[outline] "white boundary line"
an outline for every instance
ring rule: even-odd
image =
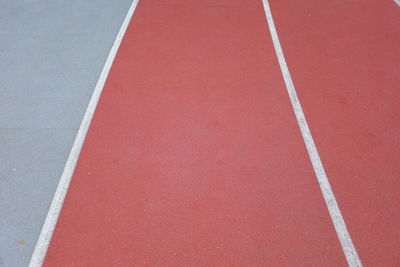
[[[400,0],[394,0],[395,3],[400,6]]]
[[[37,267],[42,266],[49,245],[63,204],[72,176],[90,124],[99,99],[116,54],[139,0],[133,0],[133,1],[123,22],[105,63],[94,90],[72,147],[53,199],[38,240],[30,261],[29,267]]]
[[[354,246],[339,208],[329,182],[318,153],[299,101],[281,46],[274,23],[268,0],[263,0],[264,7],[270,32],[281,70],[294,112],[299,126],[311,161],[324,198],[341,245],[349,266],[362,266],[362,263]]]

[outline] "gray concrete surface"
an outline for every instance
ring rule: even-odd
[[[55,0],[8,0],[0,2],[0,266],[27,266],[34,248],[76,133],[97,80],[107,56],[130,5],[132,0],[71,0],[67,1]]]

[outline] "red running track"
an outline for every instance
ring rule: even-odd
[[[365,266],[400,266],[400,95],[400,7],[393,1],[366,0],[354,1],[309,0],[301,1],[279,0],[271,2],[271,7],[284,53],[306,117],[337,200],[358,253]]]
[[[222,0],[216,1],[144,0],[139,3],[114,62],[86,139],[45,260],[45,266],[229,266],[233,265],[346,266],[346,261],[316,179],[289,100],[269,33],[261,1]],[[398,206],[398,144],[384,137],[398,133],[398,109],[396,105],[396,70],[387,58],[371,55],[363,61],[361,73],[356,70],[357,56],[344,49],[335,50],[335,46],[351,47],[358,39],[352,36],[362,30],[361,37],[370,38],[366,33],[383,33],[377,26],[367,29],[361,27],[364,17],[372,14],[362,14],[348,26],[346,21],[333,17],[341,11],[345,17],[356,10],[327,1],[307,0],[305,6],[282,0],[271,4],[281,42],[312,132],[345,219],[363,262],[377,265],[399,263]],[[381,40],[353,50],[361,56],[381,45],[389,49],[399,37],[398,26],[390,24],[398,14],[392,7],[365,1],[365,5],[377,6],[369,13],[390,12],[381,23],[398,36],[392,42]],[[367,70],[373,72],[355,94],[344,85],[348,82],[356,83]],[[321,23],[307,22],[308,8],[313,9]],[[340,20],[342,29],[335,24],[324,31],[322,25],[331,20]],[[340,44],[331,44],[329,38],[336,33]],[[373,82],[385,88],[376,93]],[[386,83],[378,80],[381,75],[387,75]],[[333,54],[332,66],[326,63]],[[384,115],[389,117],[382,121],[377,119]],[[324,9],[329,5],[333,6],[329,12]],[[355,8],[357,0],[348,6]]]

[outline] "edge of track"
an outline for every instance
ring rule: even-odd
[[[29,267],[37,267],[42,266],[61,210],[76,165],[87,133],[96,108],[107,78],[116,55],[125,33],[130,22],[139,0],[133,0],[133,1],[127,13],[109,53],[98,80],[78,131],[73,144],[54,196],[36,245],[29,264]]]

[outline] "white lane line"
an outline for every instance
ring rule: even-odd
[[[400,0],[394,0],[394,2],[400,6]]]
[[[73,173],[87,133],[90,124],[99,99],[116,54],[139,0],[133,0],[133,1],[123,22],[105,63],[94,90],[72,147],[53,199],[38,240],[30,261],[29,267],[37,267],[42,266],[52,236],[63,204]]]
[[[341,245],[349,266],[362,266],[362,263],[354,246],[339,208],[329,182],[318,153],[299,101],[281,46],[274,23],[268,0],[263,0],[264,7],[270,32],[281,70],[295,115],[299,126],[311,161],[324,198]]]

